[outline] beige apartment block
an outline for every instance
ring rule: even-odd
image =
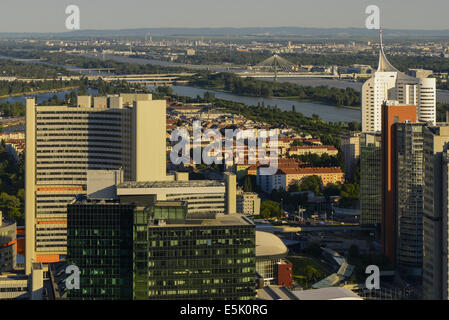
[[[37,106],[34,99],[26,99],[25,191],[26,241],[26,273],[30,274],[32,262],[50,263],[59,261],[60,255],[66,254],[67,228],[67,203],[80,193],[86,193],[87,170],[116,170],[122,168],[125,180],[151,181],[166,180],[165,142],[166,110],[166,102],[162,100],[152,100],[152,95],[128,94],[109,101],[109,106],[114,105],[118,108],[104,108],[104,101],[93,108],[91,96],[78,97],[78,107],[60,106]]]
[[[236,201],[237,203],[237,212],[246,215],[258,215],[260,214],[260,210],[261,200],[257,193],[251,192],[238,192]]]

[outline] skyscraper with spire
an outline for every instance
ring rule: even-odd
[[[420,121],[435,123],[436,119],[436,80],[433,78],[416,78],[403,73],[394,67],[387,59],[384,50],[382,28],[380,34],[379,64],[377,70],[371,78],[365,82],[362,88],[362,131],[366,133],[372,133],[381,131],[381,111],[383,103],[387,101],[395,100],[401,105],[417,105],[418,117]]]

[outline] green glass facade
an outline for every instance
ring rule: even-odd
[[[423,191],[424,185],[423,150],[424,146],[423,141],[423,123],[396,123],[394,126],[396,155],[395,156],[395,177],[394,181],[395,195],[395,209],[397,240],[396,257],[396,263],[401,273],[407,276],[420,277],[422,272],[423,250]]]
[[[159,202],[155,205],[144,208],[133,205],[69,205],[69,213],[78,215],[79,219],[72,217],[68,225],[68,263],[78,265],[81,271],[81,281],[80,290],[70,290],[67,296],[71,299],[180,299],[186,300],[197,299],[254,299],[256,278],[255,267],[255,224],[237,214],[213,219],[194,219],[187,217],[187,207],[183,205],[176,205],[171,202]],[[109,226],[104,226],[103,219],[90,217],[101,213],[108,216]],[[121,251],[106,251],[110,246],[122,242]],[[130,272],[126,274],[118,272],[127,268]],[[96,248],[90,248],[93,243]],[[123,266],[118,269],[114,266]],[[122,235],[126,240],[122,241]]]
[[[382,185],[381,158],[382,154],[381,145],[381,134],[362,133],[360,137],[360,219],[360,223],[363,225],[372,225],[381,223],[382,201]]]
[[[78,299],[101,300],[132,299],[132,231],[131,227],[134,209],[134,205],[124,205],[116,203],[109,204],[78,204],[68,205],[68,231],[67,242],[68,246],[67,257],[67,265],[76,265],[80,270],[80,290],[73,289],[67,291],[67,299]]]

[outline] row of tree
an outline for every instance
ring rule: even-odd
[[[325,86],[314,87],[310,86],[303,86],[298,84],[287,82],[279,83],[248,78],[244,78],[232,73],[224,73],[210,74],[200,74],[191,80],[191,84],[197,86],[211,89],[228,91],[240,95],[271,97],[284,97],[295,98],[301,100],[308,100],[341,106],[349,106],[360,107],[360,93],[351,88],[342,89]]]
[[[297,53],[284,53],[282,56],[291,62],[297,65],[336,66],[349,66],[355,64],[360,64],[369,65],[376,69],[378,62],[378,53],[364,53],[351,54],[343,53],[327,53],[319,54]],[[178,62],[193,64],[216,64],[229,63],[237,65],[255,65],[272,56],[272,52],[268,51],[262,52],[239,52],[232,50],[228,50],[212,51],[208,50],[207,52],[199,52],[193,56],[178,57]],[[411,68],[421,68],[435,71],[436,72],[449,72],[449,59],[437,56],[410,56],[401,54],[389,55],[389,60],[395,67],[404,72]]]
[[[23,225],[24,221],[24,170],[23,159],[20,160],[18,165],[9,155],[5,148],[5,143],[3,140],[0,144],[0,209],[5,216],[16,220],[19,225]]]
[[[7,76],[29,78],[43,78],[52,79],[64,75],[68,75],[73,74],[62,67],[54,66],[45,64],[35,63],[30,63],[15,61],[8,59],[0,59],[0,76]]]
[[[41,91],[56,90],[63,89],[69,87],[75,87],[79,86],[79,80],[73,80],[68,81],[58,80],[36,81],[31,81],[29,82],[16,80],[14,81],[0,81],[0,96],[10,95],[24,93],[30,93],[36,91]]]

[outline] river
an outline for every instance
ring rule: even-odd
[[[190,97],[203,96],[205,91],[213,92],[217,98],[239,102],[249,105],[257,105],[262,102],[266,105],[274,106],[276,105],[282,110],[291,110],[294,104],[296,111],[300,112],[306,116],[310,117],[315,114],[325,121],[342,122],[361,121],[361,111],[357,110],[315,103],[273,98],[269,99],[260,97],[249,97],[186,86],[173,86],[173,90],[177,95]],[[307,86],[326,86],[340,88],[346,88],[350,87],[359,92],[361,91],[362,83],[344,80],[333,79],[299,78],[289,78],[287,79],[279,79],[280,82],[289,82]],[[165,66],[182,67],[187,67],[191,69],[209,69],[215,71],[225,71],[225,69],[212,66],[193,65],[189,65],[172,62],[162,61],[151,59],[134,58],[112,55],[105,55],[105,59],[110,59],[122,62],[129,62],[141,64],[152,64]],[[449,103],[449,91],[443,90],[437,90],[437,101],[442,102]],[[40,102],[49,98],[56,93],[48,93],[46,94],[37,95],[37,101]],[[24,101],[24,97],[13,97],[5,100],[10,102],[19,101]],[[67,91],[57,93],[58,98],[63,98]],[[85,56],[98,57],[92,54],[82,54]]]
[[[258,104],[263,102],[266,106],[268,105],[273,106],[277,105],[279,109],[291,111],[293,104],[297,112],[300,112],[306,116],[310,117],[315,114],[325,121],[338,122],[350,122],[355,121],[360,122],[361,115],[360,111],[321,104],[306,102],[300,102],[292,100],[279,99],[273,98],[274,99],[241,96],[233,94],[187,86],[172,86],[173,92],[178,95],[196,98],[198,95],[202,97],[206,91],[214,93],[216,97],[220,99],[244,103],[244,104],[257,106]],[[24,103],[26,98],[29,97],[35,96],[37,103],[47,100],[55,95],[60,99],[64,99],[66,94],[70,93],[72,91],[70,90],[56,92],[27,95],[0,99],[0,102],[6,102],[13,103],[18,101]],[[98,90],[89,89],[88,93],[92,95],[98,94]],[[154,89],[152,86],[148,88]]]
[[[59,99],[63,100],[65,99],[65,95],[78,90],[65,90],[61,91],[44,93],[41,93],[25,95],[0,99],[0,103],[4,102],[8,102],[12,104],[16,102],[20,102],[24,104],[25,104],[25,99],[27,98],[36,97],[36,103],[40,103],[49,99],[56,95]],[[98,90],[94,89],[88,89],[88,94],[92,95],[96,95],[98,94]]]
[[[207,69],[212,71],[221,72],[230,71],[226,68],[212,65],[194,65],[150,59],[138,58],[133,58],[122,56],[107,54],[109,55],[105,55],[105,59],[109,59],[121,62],[127,62],[141,64],[151,64],[163,66],[188,68],[194,70],[203,70]],[[363,84],[362,82],[358,82],[335,79],[313,78],[279,78],[278,82],[290,82],[305,86],[326,86],[339,88],[343,89],[349,87],[359,92],[360,92]],[[437,90],[437,102],[449,103],[449,90]],[[85,56],[90,57],[101,58],[100,54],[95,55],[93,54],[82,54]],[[262,80],[272,81],[272,78],[259,78]],[[242,70],[232,69],[232,71],[244,71]]]
[[[361,114],[360,110],[356,110],[321,104],[306,102],[300,102],[291,100],[272,98],[253,97],[241,96],[233,94],[220,92],[187,86],[172,86],[173,92],[181,96],[195,97],[204,95],[204,93],[208,91],[215,94],[215,97],[220,99],[233,101],[255,106],[262,102],[266,105],[274,106],[277,105],[279,109],[289,111],[292,109],[292,105],[294,105],[297,112],[301,113],[305,116],[310,117],[314,114],[318,115],[323,121],[338,122],[350,122],[354,121],[359,122],[361,121]]]

